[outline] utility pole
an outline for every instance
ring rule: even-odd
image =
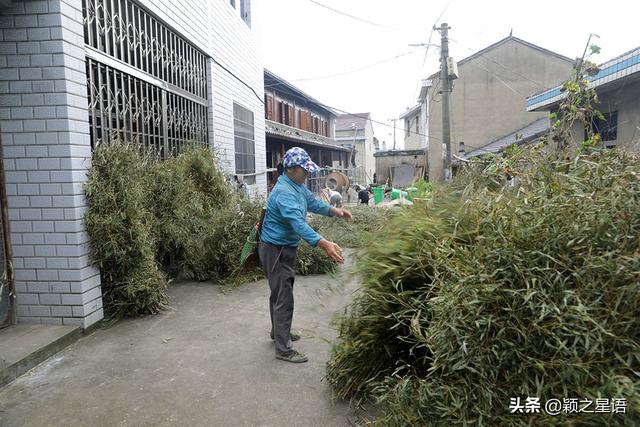
[[[396,123],[398,119],[396,118],[390,118],[392,119],[387,119],[387,121],[392,121],[393,123],[393,127],[394,131],[393,136],[393,150],[397,149],[396,148]]]
[[[393,126],[394,132],[393,136],[394,140],[393,148],[395,151],[396,147],[396,123],[397,119],[394,118],[393,121]]]
[[[442,23],[440,27],[435,29],[441,32],[441,66],[440,79],[442,98],[442,114],[443,156],[443,178],[446,183],[451,179],[451,164],[452,160],[451,151],[450,107],[451,79],[450,81],[448,66],[447,62],[449,54],[448,43],[448,31],[450,28],[447,23]]]

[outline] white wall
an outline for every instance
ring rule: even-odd
[[[365,147],[364,154],[365,154],[364,163],[365,169],[368,176],[367,179],[367,183],[371,181],[376,168],[374,155],[375,151],[374,142],[374,132],[371,120],[367,120],[365,130],[366,139],[364,143]]]

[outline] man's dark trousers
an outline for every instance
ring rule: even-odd
[[[259,243],[259,255],[263,270],[267,278],[271,292],[269,301],[272,329],[272,333],[275,338],[275,348],[277,354],[286,354],[292,352],[292,343],[290,337],[294,306],[293,288],[295,277],[295,268],[297,247],[289,246],[278,246],[263,242]]]

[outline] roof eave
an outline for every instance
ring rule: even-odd
[[[272,79],[277,81],[279,85],[286,87],[291,90],[295,92],[295,95],[305,99],[309,102],[317,105],[320,109],[324,110],[330,114],[336,116],[340,115],[330,107],[317,100],[295,86],[284,79],[278,76],[272,72],[265,68],[264,71],[265,76]],[[265,90],[268,89],[265,85]]]

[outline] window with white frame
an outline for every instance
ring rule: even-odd
[[[250,4],[249,0],[230,0],[230,5],[235,9],[236,9],[241,19],[246,23],[248,27],[251,27],[250,8]]]
[[[248,184],[255,184],[255,149],[254,126],[254,117],[253,112],[243,107],[236,103],[233,104],[234,116],[234,134],[235,156],[235,165],[236,173],[240,179],[242,175],[248,175],[244,177],[244,182]]]

